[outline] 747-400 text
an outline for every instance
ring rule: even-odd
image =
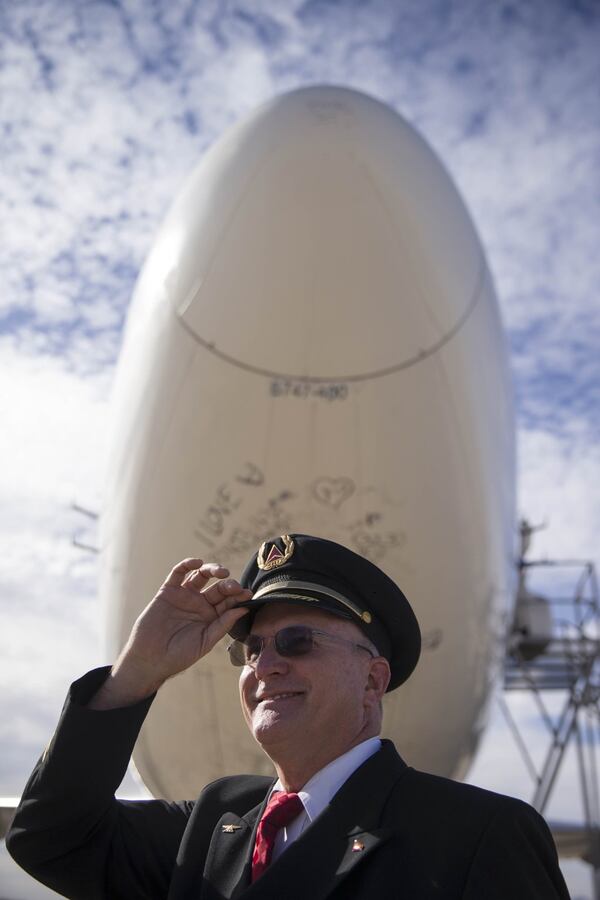
[[[300,380],[282,379],[275,379],[270,382],[270,394],[274,397],[295,397],[301,399],[315,398],[329,401],[344,400],[348,395],[348,387],[345,383],[327,382],[313,382]]]

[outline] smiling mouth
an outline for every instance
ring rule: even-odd
[[[301,696],[301,692],[283,692],[265,697],[257,698],[257,704],[290,699]]]

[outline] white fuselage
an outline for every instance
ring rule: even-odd
[[[115,432],[102,530],[102,593],[109,610],[111,654],[121,647],[135,619],[175,562],[189,555],[222,562],[236,575],[266,537],[296,531],[331,538],[370,558],[400,585],[415,609],[425,639],[422,659],[410,682],[386,698],[384,730],[411,764],[436,773],[462,775],[475,749],[514,591],[514,427],[502,329],[483,250],[461,199],[438,159],[410,125],[380,102],[343,88],[313,87],[281,96],[229,131],[207,155],[175,201],[139,279],[128,322],[117,382]],[[167,683],[159,693],[138,742],[135,761],[145,783],[156,795],[193,797],[205,783],[224,774],[271,771],[269,763],[247,732],[239,711],[235,672],[220,645],[194,668]]]

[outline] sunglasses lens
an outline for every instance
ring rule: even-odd
[[[280,655],[289,657],[307,655],[313,648],[313,643],[312,630],[304,626],[290,626],[279,631],[275,637],[275,644],[277,651]]]
[[[310,653],[314,646],[312,629],[305,626],[289,626],[278,631],[274,637],[275,649],[280,656],[287,657],[301,656]],[[260,636],[251,634],[243,641],[233,640],[227,648],[231,663],[235,666],[256,665],[265,644],[265,639]]]
[[[228,652],[231,663],[235,666],[244,666],[246,663],[246,648],[244,642],[237,640],[233,640],[227,647]]]

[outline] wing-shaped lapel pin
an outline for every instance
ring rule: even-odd
[[[216,824],[206,858],[203,877],[206,883],[203,889],[207,896],[229,900],[244,892],[250,885],[250,862],[253,844],[252,838],[256,819],[261,808],[260,805],[242,818],[231,812],[224,814]]]

